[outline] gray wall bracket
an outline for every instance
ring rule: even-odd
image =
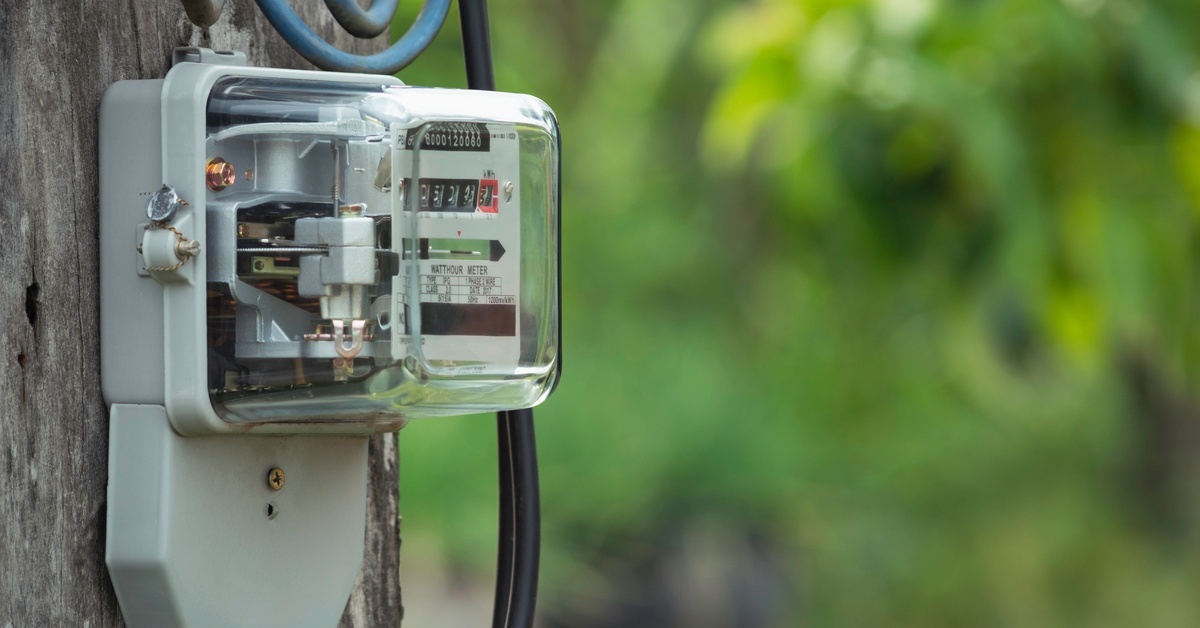
[[[367,438],[318,436],[266,437],[181,437],[173,431],[163,406],[115,404],[111,407],[106,559],[126,623],[131,627],[214,626],[335,626],[342,613],[363,560],[367,482]],[[278,467],[284,477],[270,475]]]
[[[172,65],[186,62],[216,64],[221,65],[248,66],[246,53],[239,51],[215,51],[209,48],[197,47],[178,47],[173,50],[172,57]]]

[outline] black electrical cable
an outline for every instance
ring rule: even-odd
[[[540,502],[535,433],[532,409],[523,409],[497,413],[498,453],[500,487],[498,552],[496,594],[493,618],[493,628],[528,628],[532,626],[536,602],[540,546]],[[458,0],[468,87],[480,90],[495,90],[486,0]]]
[[[528,628],[532,627],[536,603],[540,549],[540,500],[535,436],[532,409],[522,409],[498,413],[497,418],[501,471],[500,532],[498,556],[496,600],[493,618],[493,628]],[[507,475],[509,489],[503,486]]]
[[[468,89],[495,91],[495,85],[486,0],[459,0],[460,21],[461,25]]]
[[[498,412],[497,416],[499,500],[499,521],[495,596],[493,614],[493,628],[502,628],[506,627],[511,601],[515,548],[515,501],[511,430],[508,412]]]

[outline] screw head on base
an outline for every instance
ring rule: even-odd
[[[278,467],[274,467],[267,473],[267,485],[273,490],[278,491],[282,489],[285,481],[285,475],[283,470]]]

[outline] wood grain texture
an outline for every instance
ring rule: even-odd
[[[253,65],[310,68],[270,27],[252,0],[228,0],[222,18],[209,30],[192,27],[178,2],[170,0],[5,0],[0,3],[0,628],[31,626],[118,626],[123,624],[103,559],[108,422],[99,384],[97,219],[97,120],[101,95],[113,81],[162,77],[168,68],[172,49],[185,44],[246,51]],[[375,436],[371,443],[371,483],[366,560],[341,625],[349,627],[398,625],[401,613],[398,582],[399,530],[395,435]],[[387,45],[387,35],[361,42],[340,31],[321,2],[302,2],[296,9],[316,31],[343,49],[374,53]]]
[[[386,434],[372,437],[369,450],[369,463],[371,472],[367,519],[375,524],[367,526],[364,561],[339,628],[354,628],[362,626],[398,626],[404,613],[401,604],[398,560],[400,537],[399,531],[400,517],[398,510],[398,439],[396,434]]]

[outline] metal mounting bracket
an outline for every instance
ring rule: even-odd
[[[367,480],[367,437],[261,437],[245,436],[181,437],[173,431],[163,406],[115,404],[111,406],[106,560],[126,623],[131,627],[216,626],[335,626],[342,614],[361,565],[364,550]]]

